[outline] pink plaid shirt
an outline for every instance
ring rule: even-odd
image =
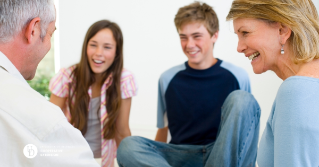
[[[105,94],[107,89],[112,83],[112,78],[110,75],[105,81],[101,89],[101,102],[100,106],[101,120],[101,125],[102,151],[101,156],[102,154],[102,167],[114,167],[114,159],[116,156],[116,149],[117,151],[116,143],[114,139],[108,140],[103,139],[103,121],[107,118],[106,103],[106,99]],[[73,82],[74,77],[70,75],[75,68],[75,65],[68,68],[62,68],[51,80],[49,86],[50,91],[55,95],[63,98],[68,97],[69,93],[69,88],[73,94],[74,90],[74,85],[72,85],[70,89],[68,84]],[[122,99],[129,98],[136,95],[137,91],[137,85],[135,79],[133,75],[129,70],[123,69],[121,77],[121,95]],[[66,117],[70,122],[71,118],[68,102],[68,98],[65,103],[65,108],[62,109]],[[91,86],[88,91],[90,98],[92,98],[92,91]],[[74,99],[72,99],[72,103],[74,103]]]

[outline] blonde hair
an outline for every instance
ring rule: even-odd
[[[203,23],[206,28],[212,37],[218,30],[219,32],[219,22],[216,14],[212,7],[206,4],[206,3],[195,2],[183,7],[179,9],[177,15],[176,13],[174,21],[177,29],[177,30],[180,29],[183,24],[191,22],[198,22]]]
[[[293,50],[294,54],[293,60],[299,62],[308,62],[314,59],[319,59],[319,19],[317,11],[314,5],[311,0],[234,0],[231,7],[230,11],[227,17],[227,20],[233,20],[239,18],[252,18],[264,20],[270,22],[277,22],[281,23],[291,29],[292,33],[288,40],[289,40],[290,44],[290,48]]]

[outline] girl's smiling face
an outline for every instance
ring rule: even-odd
[[[89,40],[87,48],[87,54],[89,63],[92,70],[95,74],[100,74],[106,71],[113,63],[115,58],[116,52],[116,43],[114,39],[113,34],[111,30],[107,28],[105,28],[96,33],[93,37]]]

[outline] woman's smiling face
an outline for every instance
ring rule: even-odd
[[[281,46],[280,41],[280,23],[268,23],[265,21],[256,19],[246,18],[238,18],[233,21],[234,26],[234,30],[238,37],[238,43],[237,52],[244,53],[246,57],[250,60],[255,74],[259,74],[271,69],[273,72],[277,65],[278,59],[280,55]]]

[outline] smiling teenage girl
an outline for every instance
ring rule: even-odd
[[[79,63],[66,69],[61,69],[59,73],[51,79],[49,88],[52,92],[50,101],[60,107],[64,112],[70,123],[76,128],[80,130],[90,146],[94,154],[95,158],[102,158],[102,166],[113,166],[113,161],[116,154],[117,147],[124,138],[131,135],[128,123],[132,96],[136,95],[137,90],[137,86],[133,75],[130,71],[123,69],[123,38],[121,30],[117,24],[106,20],[102,20],[93,24],[89,29],[85,37],[82,49],[82,55]]]

